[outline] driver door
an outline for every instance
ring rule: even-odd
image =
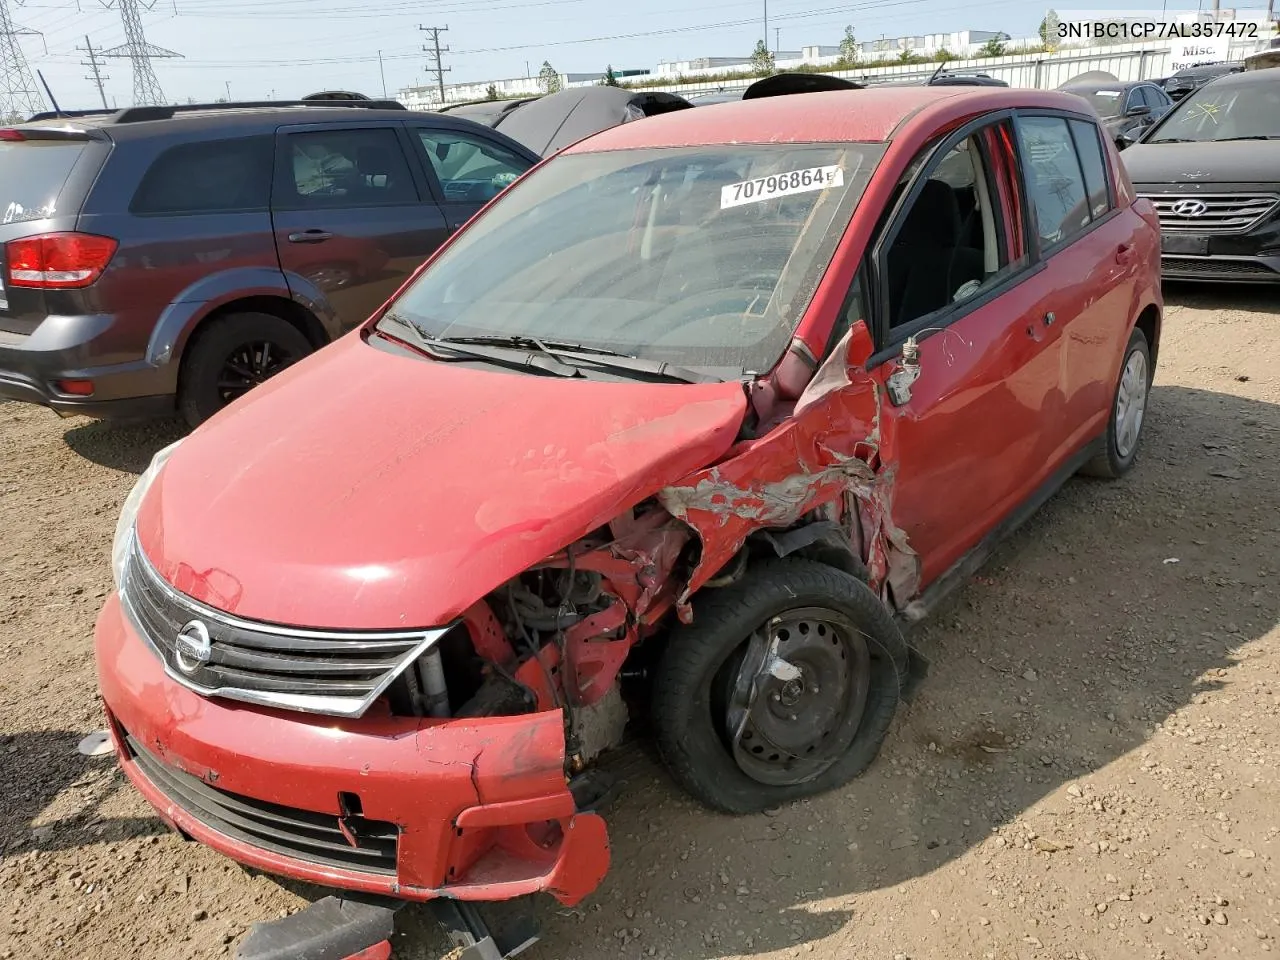
[[[1059,369],[1060,329],[1043,321],[1054,283],[1047,271],[1033,269],[1016,165],[1011,117],[972,123],[931,152],[906,188],[905,200],[874,251],[879,296],[873,313],[880,349],[871,362],[884,394],[882,462],[896,463],[892,515],[920,558],[922,584],[931,584],[972,549],[1039,486],[1064,431]],[[888,388],[907,339],[918,343],[920,373],[905,399]]]

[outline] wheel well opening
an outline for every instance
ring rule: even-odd
[[[309,310],[287,298],[264,295],[239,299],[221,306],[204,318],[192,333],[192,339],[206,326],[221,317],[236,313],[251,312],[265,313],[279,317],[294,326],[317,349],[327,344],[329,339],[322,324]]]
[[[1143,332],[1148,344],[1153,371],[1157,363],[1160,329],[1160,316],[1157,307],[1153,304],[1147,306],[1140,315],[1136,323],[1136,327]]]

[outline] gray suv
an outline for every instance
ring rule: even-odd
[[[540,158],[515,140],[467,119],[407,111],[389,100],[246,103],[44,114],[0,133],[0,397],[43,404],[62,414],[103,418],[183,415],[192,426],[285,367],[362,322],[455,230]]]

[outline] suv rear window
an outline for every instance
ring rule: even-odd
[[[85,141],[63,140],[29,140],[17,142],[0,141],[0,223],[8,224],[43,219],[67,210],[59,210],[57,202],[70,174],[86,145]]]
[[[270,135],[190,143],[171,148],[160,155],[149,168],[131,203],[131,212],[140,215],[174,215],[225,212],[259,211],[268,209],[271,188],[274,140]]]

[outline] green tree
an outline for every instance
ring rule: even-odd
[[[764,41],[760,39],[756,45],[751,57],[752,72],[759,76],[768,76],[774,73],[776,68],[775,59],[773,53],[769,51]]]
[[[941,48],[934,56],[933,59],[937,62],[944,63],[956,59],[954,54],[945,48]]]
[[[540,89],[547,94],[558,92],[562,89],[562,81],[559,73],[548,61],[544,61],[538,75],[538,84]]]
[[[491,83],[488,86],[486,90],[486,99],[492,101],[500,99],[496,85]]]
[[[898,61],[902,63],[911,63],[916,62],[919,58],[914,54],[910,48],[904,48],[901,51],[898,57]]]
[[[1005,55],[1006,51],[1006,47],[1004,41],[998,37],[989,40],[983,45],[978,54],[981,57],[1000,57]]]
[[[859,47],[852,26],[847,25],[839,45],[839,61],[844,64],[854,64],[858,59]]]
[[[1052,49],[1058,45],[1060,20],[1056,12],[1051,8],[1039,26],[1039,35],[1043,44],[1048,48]]]
[[[620,86],[611,65],[608,65],[605,73],[603,77],[603,85],[616,87]]]

